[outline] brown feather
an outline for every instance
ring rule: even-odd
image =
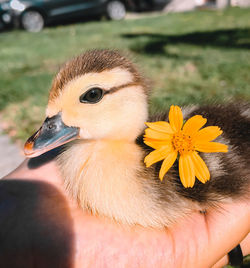
[[[133,74],[134,80],[133,82],[142,85],[147,95],[149,90],[143,77],[139,72],[134,64],[125,57],[117,50],[91,50],[84,53],[76,57],[69,61],[64,64],[59,72],[56,76],[53,82],[49,97],[51,101],[58,97],[59,94],[67,83],[75,78],[83,75],[89,73],[98,73],[109,70],[119,67],[128,71]]]

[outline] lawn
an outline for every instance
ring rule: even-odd
[[[37,34],[20,31],[5,32],[0,34],[0,107],[1,123],[10,136],[22,142],[40,125],[44,117],[48,93],[52,78],[62,63],[73,56],[92,48],[117,48],[129,53],[141,68],[147,77],[152,80],[154,89],[151,99],[151,113],[167,108],[171,104],[181,105],[214,102],[225,102],[237,100],[250,100],[250,30],[249,9],[239,9],[235,8],[222,11],[200,11],[181,14],[167,14],[117,22],[105,21],[95,21],[70,25],[46,28],[43,32]]]

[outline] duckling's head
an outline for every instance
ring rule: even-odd
[[[133,141],[142,131],[148,115],[147,108],[148,90],[145,81],[136,68],[126,57],[122,56],[119,52],[111,50],[91,50],[71,60],[64,65],[54,79],[49,96],[49,100],[46,112],[47,117],[41,128],[26,142],[25,149],[26,155],[32,157],[37,156],[45,152],[77,138],[87,140],[95,140],[104,139]]]

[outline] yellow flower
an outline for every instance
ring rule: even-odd
[[[222,134],[222,130],[216,126],[210,126],[200,129],[206,124],[207,120],[200,115],[196,115],[187,120],[183,126],[183,116],[180,107],[171,105],[169,113],[169,123],[164,121],[160,121],[152,123],[145,123],[149,128],[145,129],[144,143],[155,149],[145,157],[144,161],[147,167],[148,167],[157,162],[163,160],[163,162],[159,174],[159,178],[162,180],[164,176],[174,163],[179,155],[179,173],[180,179],[184,187],[193,187],[195,180],[195,176],[200,182],[204,183],[210,179],[210,173],[205,163],[199,155],[197,151],[206,153],[217,152],[228,152],[228,146],[217,142],[211,142],[217,137]]]

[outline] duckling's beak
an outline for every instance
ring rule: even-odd
[[[26,142],[24,148],[24,152],[26,156],[32,158],[40,155],[44,153],[71,141],[79,137],[79,128],[66,126],[63,122],[60,113],[50,118],[46,118],[46,119],[40,129],[29,138]]]

